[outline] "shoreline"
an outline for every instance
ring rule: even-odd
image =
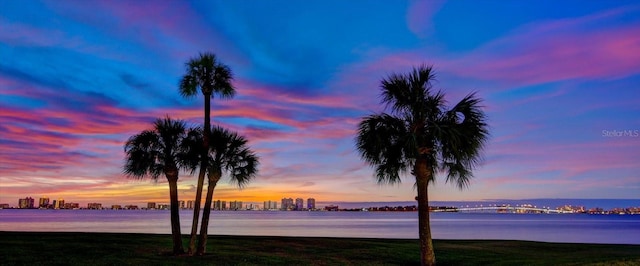
[[[418,241],[418,238],[391,238],[369,237],[345,237],[323,236],[290,236],[268,235],[242,235],[220,234],[209,234],[209,238],[214,238],[218,237],[225,238],[254,238],[309,239],[332,240],[355,240],[378,241]],[[164,233],[144,233],[122,232],[101,232],[79,231],[22,231],[0,230],[0,241],[3,234],[12,235],[18,234],[33,235],[71,235],[75,234],[80,235],[112,235],[131,236],[135,237],[140,236],[161,236],[169,238],[172,234]],[[576,242],[539,241],[535,240],[501,239],[488,239],[458,238],[454,239],[438,238],[433,238],[433,241],[440,241],[444,242],[453,241],[469,241],[473,242],[477,241],[496,242],[525,242],[547,244],[560,244],[583,245],[617,245],[634,246],[638,247],[640,252],[640,244],[616,243],[598,243]],[[185,239],[189,239],[190,235],[183,233],[182,236]]]
[[[0,231],[0,256],[4,264],[13,265],[90,264],[97,265],[146,264],[181,265],[185,264],[202,265],[237,264],[322,265],[361,265],[365,264],[404,265],[414,265],[419,262],[418,239],[352,238],[322,237],[254,236],[210,235],[208,243],[208,254],[202,257],[171,256],[171,239],[169,234],[118,233],[40,232],[22,232]],[[562,243],[510,240],[451,240],[433,239],[438,264],[451,265],[490,265],[494,264],[553,265],[579,264],[583,265],[640,264],[640,245],[624,244],[590,244]],[[183,234],[183,243],[188,243],[188,236]]]

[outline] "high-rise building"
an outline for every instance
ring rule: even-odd
[[[195,208],[192,206],[194,206],[194,202],[193,200],[189,200],[188,202],[187,200],[187,209],[191,209]]]
[[[213,204],[212,209],[215,210],[221,210],[221,201],[219,200],[217,200],[213,202]]]
[[[39,208],[48,208],[49,204],[49,198],[45,197],[39,199]]]
[[[283,198],[281,201],[281,209],[284,210],[293,210],[295,206],[294,206],[292,198]]]
[[[55,205],[54,208],[57,209],[64,209],[65,204],[65,200],[63,199],[58,199],[57,204],[57,208]]]
[[[295,210],[296,210],[300,211],[304,209],[304,200],[301,198],[296,198],[295,206]]]
[[[315,199],[313,198],[308,198],[307,201],[307,209],[310,210],[315,210],[316,208]]]
[[[277,210],[277,203],[276,201],[272,201],[268,200],[270,201],[264,201],[263,205],[263,209],[266,210]]]
[[[222,201],[221,206],[221,210],[227,210],[227,206],[226,202],[227,203],[226,201]]]
[[[156,203],[154,202],[148,202],[147,205],[147,209],[156,209]]]
[[[179,203],[179,209],[185,209],[185,201],[181,200],[177,203]]]
[[[20,209],[29,209],[34,208],[34,199],[30,197],[25,197],[27,198],[19,199],[19,203],[18,205]]]
[[[231,202],[230,203],[230,210],[242,210],[242,201],[233,201]]]

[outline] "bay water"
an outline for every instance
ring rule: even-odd
[[[477,213],[431,213],[431,228],[434,239],[493,239],[580,243],[640,244],[640,215],[541,214]],[[418,235],[418,212],[330,212],[262,211],[212,211],[209,232],[218,235],[298,236],[417,239]],[[4,209],[0,211],[0,231],[61,232],[104,232],[170,234],[170,214],[168,210],[37,210]],[[193,211],[183,209],[180,213],[182,233],[189,234]]]

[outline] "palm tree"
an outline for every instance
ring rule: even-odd
[[[201,157],[201,162],[194,206],[194,214],[192,223],[191,236],[189,244],[188,253],[192,255],[195,248],[195,243],[199,218],[201,200],[205,173],[207,168],[206,151],[209,147],[210,142],[209,138],[210,122],[210,99],[216,95],[222,99],[231,98],[235,95],[235,90],[231,84],[232,76],[231,70],[225,65],[219,62],[213,53],[201,53],[198,58],[193,58],[186,62],[186,73],[182,78],[179,85],[180,94],[185,97],[195,97],[198,93],[198,87],[204,97],[204,127],[205,131],[204,138],[202,143],[203,147]]]
[[[149,177],[156,181],[162,173],[168,180],[170,191],[171,219],[171,224],[173,244],[173,252],[175,255],[184,253],[181,236],[177,183],[179,176],[179,169],[188,167],[182,162],[185,157],[182,142],[186,135],[185,122],[180,120],[173,120],[167,116],[165,119],[157,119],[154,123],[153,129],[145,130],[140,133],[129,138],[124,147],[126,155],[125,159],[124,172],[129,178],[141,179]]]
[[[224,174],[228,175],[231,182],[237,184],[241,189],[252,180],[257,173],[258,162],[258,158],[255,154],[247,145],[247,140],[243,137],[234,132],[231,132],[221,127],[217,126],[211,130],[210,137],[213,141],[210,147],[207,158],[209,159],[207,171],[208,181],[208,187],[200,232],[196,254],[201,255],[205,253],[208,233],[208,227],[214,189]],[[189,135],[190,142],[197,143],[202,137],[202,131],[197,135],[195,131]],[[192,154],[202,154],[198,151],[191,151]],[[186,145],[192,147],[199,147],[197,146]]]
[[[375,173],[378,183],[400,183],[400,174],[411,173],[415,178],[419,217],[419,234],[422,266],[435,264],[430,228],[428,198],[428,185],[435,182],[435,173],[446,174],[446,181],[455,183],[460,189],[467,187],[472,177],[472,170],[478,165],[481,152],[488,138],[488,131],[485,115],[480,106],[481,100],[473,93],[468,95],[447,111],[444,95],[441,91],[434,91],[431,83],[436,79],[431,67],[422,65],[406,75],[393,74],[381,81],[382,101],[390,111],[364,117],[359,126],[356,146],[363,160],[375,168]]]

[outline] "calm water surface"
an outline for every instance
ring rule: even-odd
[[[431,227],[434,239],[499,239],[586,243],[640,244],[640,215],[595,215],[573,214],[509,214],[487,213],[431,213]],[[218,211],[212,213],[209,232],[213,234],[234,235],[301,236],[384,238],[396,238],[413,239],[417,238],[418,224],[417,212],[326,212]],[[149,210],[122,211],[104,210],[8,210],[0,210],[0,231],[49,231],[72,232],[114,232],[170,234],[169,211]],[[190,231],[192,211],[181,211],[181,225],[184,235]]]

